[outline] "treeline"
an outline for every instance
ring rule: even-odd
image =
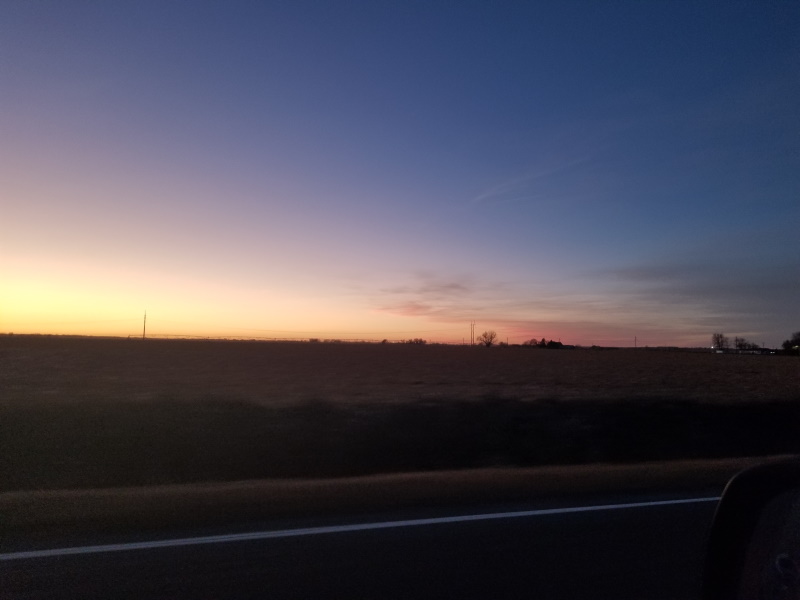
[[[736,336],[732,343],[730,338],[722,333],[713,333],[711,337],[711,345],[712,349],[721,350],[728,350],[732,349],[745,351],[750,350],[763,350],[761,346],[742,337]],[[784,352],[791,354],[800,354],[800,331],[795,331],[789,339],[783,341],[781,346]]]
[[[713,349],[727,349],[734,348],[738,350],[757,350],[762,349],[760,345],[753,343],[742,337],[735,337],[732,345],[730,338],[722,333],[714,333],[712,335],[711,344]]]
[[[540,340],[532,339],[525,342],[521,345],[528,347],[533,347],[551,349],[556,349],[570,348],[574,347],[565,345],[561,342],[552,340],[546,341],[544,337]]]

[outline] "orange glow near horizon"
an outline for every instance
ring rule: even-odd
[[[431,342],[469,343],[469,319],[455,314],[412,314],[377,308],[360,298],[342,293],[322,293],[307,285],[304,292],[277,288],[268,290],[173,276],[164,273],[121,270],[100,264],[73,264],[66,262],[39,262],[32,260],[6,261],[3,266],[6,276],[0,296],[0,333],[120,336],[141,336],[144,314],[147,310],[147,335],[151,337],[208,337],[215,338],[400,340],[420,337]],[[616,316],[614,325],[581,322],[574,309],[540,311],[540,319],[506,317],[500,318],[485,314],[476,316],[476,336],[485,330],[496,330],[499,342],[519,344],[531,339],[561,340],[565,344],[590,345],[633,346],[636,336],[640,345],[705,345],[705,336],[695,334],[678,336],[675,331],[627,325]]]
[[[9,269],[2,293],[2,311],[0,315],[0,332],[19,333],[128,336],[141,334],[144,312],[147,311],[147,333],[152,336],[170,336],[290,338],[320,338],[371,339],[419,337],[454,340],[459,329],[448,323],[446,332],[430,331],[443,329],[420,318],[411,318],[355,308],[342,300],[296,296],[285,292],[256,290],[161,276],[147,276],[134,272],[115,272],[100,267],[67,268],[63,265],[36,265],[26,262]],[[441,336],[426,335],[422,333],[445,333]]]

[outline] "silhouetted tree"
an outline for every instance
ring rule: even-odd
[[[729,348],[730,344],[729,338],[722,333],[712,333],[712,348],[724,349]]]
[[[494,343],[497,337],[497,333],[492,330],[484,331],[484,332],[478,336],[477,341],[487,347],[491,347]]]
[[[741,350],[754,350],[759,349],[758,344],[753,343],[749,341],[742,337],[736,336],[734,342],[734,348]]]
[[[793,333],[790,339],[785,340],[782,344],[782,346],[785,351],[797,354],[800,354],[800,331],[798,331]]]

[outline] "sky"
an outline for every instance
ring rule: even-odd
[[[471,322],[513,344],[543,337],[579,345],[707,346],[714,331],[775,347],[800,327],[800,2],[678,2],[272,1],[89,1],[5,0],[0,6],[0,332],[141,336],[145,310],[148,335],[291,338],[469,341]]]

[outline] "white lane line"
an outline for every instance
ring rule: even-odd
[[[6,561],[60,556],[150,549],[271,539],[395,528],[423,526],[441,524],[532,517],[598,511],[603,511],[697,503],[718,502],[719,496],[683,499],[546,509],[480,514],[356,524],[242,533],[138,542],[14,552],[0,554],[0,561]]]

